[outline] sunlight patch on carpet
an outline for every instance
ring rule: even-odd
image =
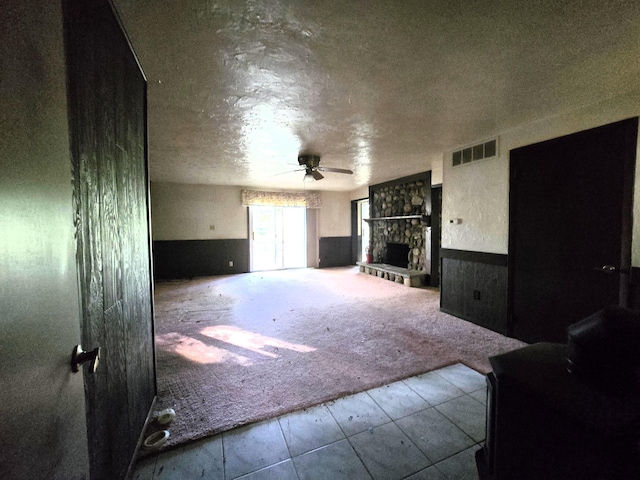
[[[177,354],[193,362],[203,364],[218,364],[228,362],[232,362],[244,366],[250,366],[254,363],[248,358],[218,347],[206,344],[196,339],[174,332],[156,336],[156,344],[166,350]]]
[[[271,337],[266,336],[239,328],[239,327],[227,325],[217,325],[208,327],[202,330],[201,334],[214,339],[240,347],[259,354],[273,358],[278,358],[278,354],[263,350],[266,347],[271,347],[275,349],[285,349],[301,353],[308,353],[317,350],[315,348],[304,345],[291,343]]]

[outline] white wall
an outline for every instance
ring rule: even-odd
[[[153,240],[191,240],[214,239],[246,239],[248,234],[247,208],[241,205],[241,192],[243,187],[180,184],[176,183],[155,183],[151,183],[151,208]],[[349,192],[321,192],[322,206],[317,213],[317,237],[349,236],[351,232],[350,215],[350,204],[351,198]],[[215,229],[211,230],[209,225],[214,225]]]
[[[350,192],[321,192],[322,206],[318,213],[318,237],[326,237],[351,236],[351,196]]]
[[[350,192],[350,200],[360,200],[366,198],[368,198],[369,194],[369,187],[367,186],[363,186]]]
[[[87,445],[83,373],[72,373],[70,368],[71,350],[81,339],[80,315],[73,201],[72,174],[69,144],[64,46],[61,2],[42,2],[34,0],[11,0],[3,2],[0,20],[0,168],[0,383],[0,416],[3,420],[0,430],[0,477],[16,479],[37,478],[88,478],[89,460]]]
[[[443,159],[442,157],[432,162],[431,177],[431,185],[433,186],[437,185],[441,185],[443,181]]]
[[[248,234],[247,217],[247,209],[241,203],[241,187],[202,185],[192,185],[172,183],[151,183],[151,209],[153,236],[153,240],[191,240],[214,239],[246,239]],[[209,228],[213,225],[214,229]]]
[[[634,93],[570,111],[549,118],[539,119],[512,129],[496,132],[499,137],[499,157],[471,163],[453,168],[450,161],[450,152],[443,152],[443,218],[442,247],[447,248],[504,254],[508,253],[509,150],[519,147],[640,115],[640,93]],[[640,265],[640,168],[636,168],[634,219],[633,265]],[[449,224],[451,218],[461,218],[461,224]],[[469,139],[469,144],[484,139]],[[460,146],[454,145],[452,150]]]

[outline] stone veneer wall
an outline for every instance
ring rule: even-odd
[[[425,237],[427,233],[426,225],[417,218],[411,219],[383,220],[371,222],[371,244],[374,263],[383,263],[386,256],[386,246],[388,242],[405,244],[409,246],[409,252],[407,260],[407,268],[411,270],[426,271],[425,264],[427,260]],[[414,180],[409,182],[383,186],[379,188],[372,188],[370,201],[371,205],[371,218],[412,215],[427,215],[425,199],[428,195],[429,184],[423,180]]]

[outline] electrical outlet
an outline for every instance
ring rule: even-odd
[[[229,261],[229,267],[233,267],[234,266],[234,262],[233,261]]]
[[[215,231],[215,225],[209,225],[209,229],[213,231],[214,229]]]
[[[473,299],[476,300],[480,300],[481,298],[480,291],[478,290],[474,290],[473,293]]]

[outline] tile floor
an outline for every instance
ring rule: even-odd
[[[223,433],[142,461],[137,466],[134,476],[135,480],[218,479],[264,480],[359,479],[478,479],[474,455],[484,438],[486,391],[484,376],[460,363],[448,367],[283,416]]]

